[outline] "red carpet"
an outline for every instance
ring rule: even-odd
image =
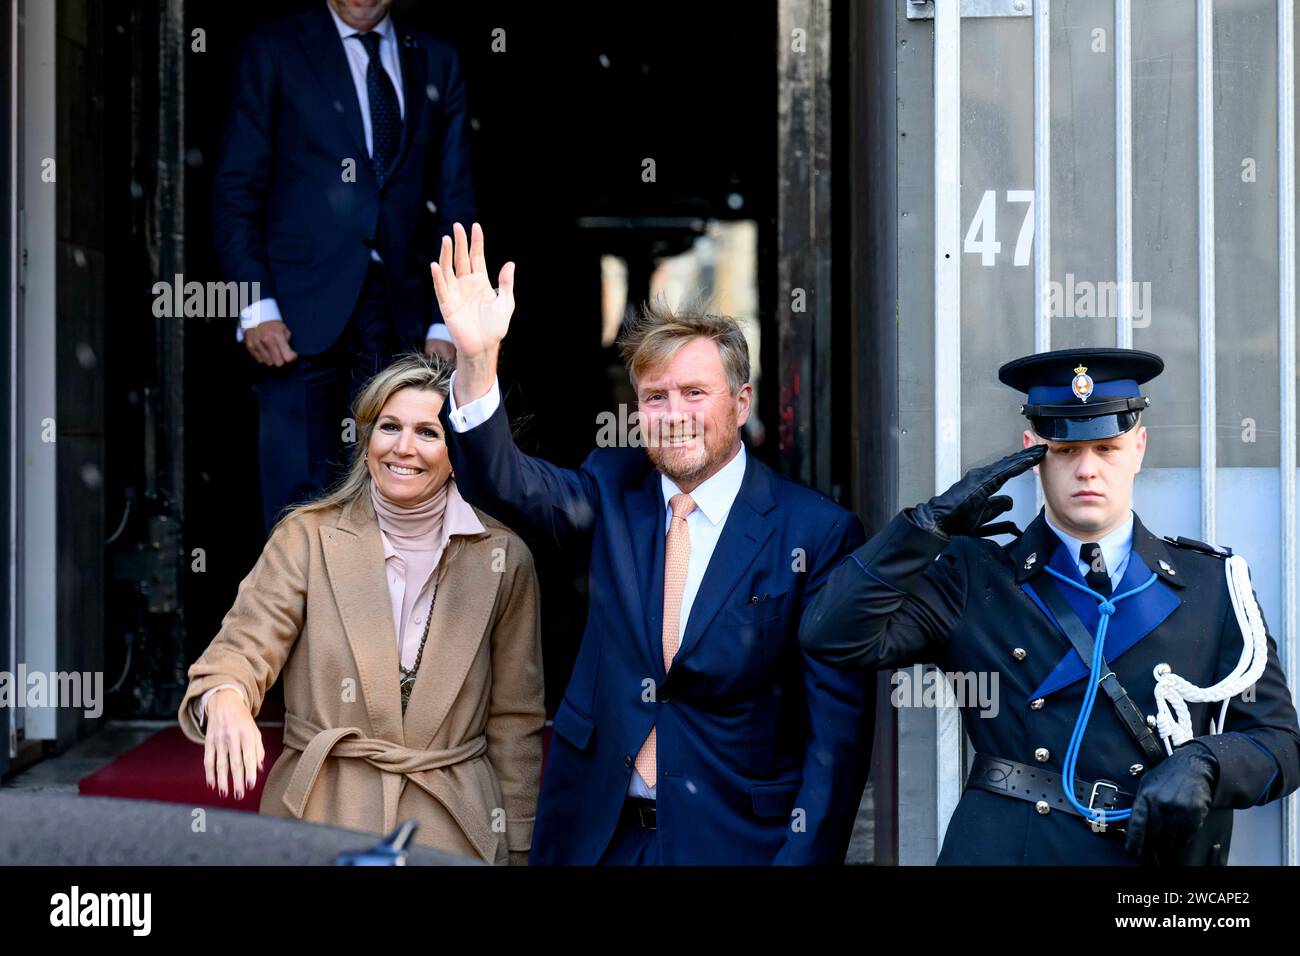
[[[259,775],[255,787],[240,800],[236,800],[232,790],[223,798],[218,791],[207,787],[203,764],[204,747],[188,740],[177,725],[163,729],[143,743],[120,755],[102,769],[78,782],[81,795],[105,796],[179,803],[194,806],[209,806],[257,812],[265,778],[264,773]],[[268,771],[282,751],[282,727],[260,727],[265,751],[265,767]]]
[[[143,743],[120,755],[102,769],[78,782],[80,794],[181,803],[192,806],[211,806],[257,812],[266,774],[259,775],[255,787],[240,800],[236,800],[232,791],[224,797],[206,786],[203,763],[203,747],[188,740],[177,725],[163,729]],[[260,727],[265,751],[265,767],[268,771],[282,751],[282,726]],[[543,763],[550,743],[551,728],[543,730]]]

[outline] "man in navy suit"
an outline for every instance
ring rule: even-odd
[[[465,116],[465,92],[455,50],[422,32],[397,26],[387,13],[392,0],[326,0],[312,10],[252,32],[240,53],[235,94],[214,174],[214,246],[225,279],[258,284],[260,298],[243,310],[237,335],[258,364],[261,478],[265,524],[269,527],[282,507],[328,486],[340,464],[349,405],[365,379],[389,363],[395,353],[416,347],[454,359],[454,349],[434,310],[427,266],[450,222],[474,217]]]
[[[589,616],[573,674],[555,718],[530,859],[535,864],[840,864],[844,858],[867,774],[874,709],[874,676],[826,667],[802,653],[796,637],[801,614],[835,565],[866,538],[858,517],[810,489],[783,478],[745,452],[739,436],[752,404],[747,346],[740,328],[732,319],[649,308],[619,343],[637,394],[643,449],[634,434],[619,447],[597,448],[576,472],[521,453],[513,442],[496,381],[497,354],[513,311],[514,264],[503,266],[495,293],[488,277],[481,229],[474,225],[471,244],[458,223],[432,269],[439,303],[459,356],[450,399],[440,413],[458,485],[466,499],[519,528],[549,535],[565,547],[590,550]],[[564,381],[557,375],[556,393],[563,401]]]

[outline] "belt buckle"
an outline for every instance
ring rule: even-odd
[[[639,821],[643,829],[652,830],[657,830],[656,812],[658,807],[652,806],[638,806],[637,810]]]
[[[1114,784],[1100,780],[1093,783],[1087,808],[1096,815],[1088,820],[1094,833],[1106,833],[1108,825],[1104,819],[1103,814],[1106,808],[1094,806],[1100,787],[1109,787],[1117,796],[1120,788]],[[1125,832],[1122,828],[1116,827],[1117,832]]]

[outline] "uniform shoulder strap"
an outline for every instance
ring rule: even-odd
[[[1198,552],[1225,560],[1233,555],[1231,548],[1221,547],[1203,542],[1198,540],[1180,536],[1178,537],[1165,536],[1164,540],[1177,547]]]

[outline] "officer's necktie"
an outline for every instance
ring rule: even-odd
[[[362,34],[354,34],[366,48],[369,59],[366,75],[366,83],[372,134],[371,160],[378,182],[382,186],[396,156],[400,139],[402,120],[396,92],[388,72],[383,67],[380,55],[381,34],[375,31]]]
[[[1079,561],[1087,565],[1088,570],[1085,576],[1085,580],[1089,588],[1107,597],[1111,595],[1111,584],[1109,572],[1106,566],[1100,544],[1089,542],[1081,545],[1079,557]]]
[[[692,498],[683,492],[672,496],[669,502],[672,514],[665,546],[664,597],[662,631],[662,646],[665,671],[670,668],[680,642],[679,628],[681,604],[690,555],[690,542],[687,517],[696,507]],[[635,769],[650,788],[655,787],[657,779],[656,728],[652,727],[635,760]]]

